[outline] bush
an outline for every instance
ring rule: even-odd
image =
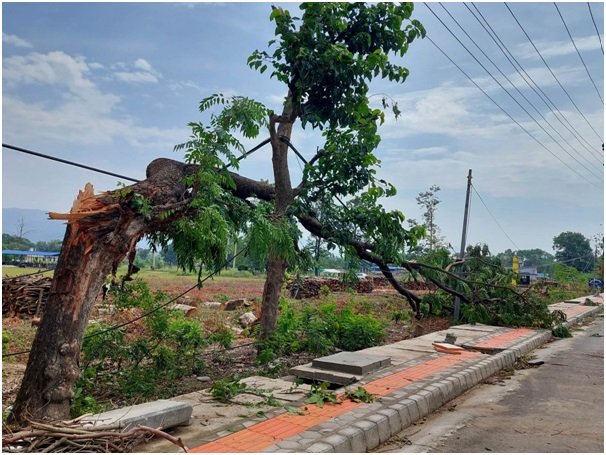
[[[126,327],[110,330],[109,324],[93,324],[88,328],[82,347],[82,374],[76,385],[76,394],[71,413],[76,416],[83,412],[93,412],[99,406],[93,397],[103,390],[116,392],[133,402],[154,398],[166,398],[178,391],[179,378],[203,372],[204,364],[199,358],[200,351],[210,343],[218,343],[227,348],[233,340],[233,334],[222,325],[210,335],[204,332],[198,321],[188,319],[179,311],[161,308],[141,320],[136,330],[127,333]],[[152,293],[144,282],[133,281],[114,296],[115,314],[133,314],[132,310],[149,312],[158,307],[169,298],[161,293]]]
[[[337,348],[350,351],[362,349],[376,345],[384,338],[386,324],[369,315],[356,314],[349,306],[338,311],[336,303],[332,302],[324,303],[318,306],[307,306],[297,310],[293,305],[282,299],[280,306],[280,312],[275,330],[269,339],[257,341],[258,356],[256,360],[260,363],[266,363],[279,356],[286,355],[296,352],[309,352],[314,354],[323,355],[333,352]]]

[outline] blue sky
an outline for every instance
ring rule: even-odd
[[[386,93],[398,102],[403,114],[397,121],[389,117],[379,132],[383,139],[377,154],[384,164],[378,174],[395,184],[399,195],[384,202],[387,207],[401,209],[408,218],[421,218],[414,197],[434,184],[441,186],[437,220],[445,239],[458,249],[468,168],[473,170],[473,184],[510,239],[504,234],[474,193],[467,243],[487,242],[494,253],[510,248],[540,248],[551,251],[553,237],[563,231],[578,231],[589,237],[603,230],[603,105],[567,35],[553,3],[514,3],[508,4],[584,116],[584,120],[555,81],[502,2],[475,4],[514,56],[548,96],[590,149],[586,149],[557,119],[556,114],[532,92],[462,3],[447,3],[443,5],[558,132],[553,131],[510,86],[513,95],[561,145],[554,143],[465,51],[422,3],[417,3],[414,16],[424,24],[430,37],[521,125],[549,149],[542,148],[469,81],[427,40],[415,41],[401,62],[411,71],[405,84],[373,83],[371,93]],[[270,3],[2,3],[3,142],[95,166],[135,178],[143,178],[147,163],[160,156],[181,159],[172,146],[189,138],[188,122],[206,119],[196,110],[199,100],[212,93],[247,95],[278,111],[285,89],[281,84],[246,67],[246,59],[254,49],[264,49],[274,33],[269,19]],[[67,211],[79,189],[89,180],[98,191],[115,188],[115,179],[2,149],[2,206]],[[602,98],[604,58],[586,3],[563,3],[558,5]],[[508,84],[437,3],[428,4],[503,85]],[[261,150],[243,163],[240,173],[255,178],[271,179],[269,150]],[[296,128],[292,142],[309,158],[321,144],[318,134]],[[603,3],[590,3],[603,40]],[[294,156],[290,164],[295,185],[301,173]],[[296,13],[298,3],[280,4]]]

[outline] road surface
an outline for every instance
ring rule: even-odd
[[[604,365],[603,361],[604,345],[604,328],[602,315],[582,327],[572,330],[573,338],[557,340],[532,352],[534,362],[543,360],[544,364],[535,368],[516,370],[514,375],[502,381],[478,386],[445,406],[424,422],[411,426],[379,448],[375,452],[457,452],[604,452]]]

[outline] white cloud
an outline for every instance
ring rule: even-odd
[[[143,58],[139,58],[134,62],[132,66],[135,70],[131,70],[127,64],[121,62],[111,65],[115,68],[125,69],[122,71],[118,71],[113,74],[115,78],[121,81],[131,83],[158,83],[162,76],[159,72],[155,70],[149,62]]]
[[[491,101],[482,99],[483,95],[473,87],[457,87],[445,85],[433,89],[416,91],[394,96],[402,113],[398,120],[389,115],[381,127],[379,133],[383,139],[397,139],[422,134],[441,134],[450,135],[458,138],[462,136],[489,137],[499,134],[506,134],[512,129],[511,123],[504,115],[488,113],[485,104]]]
[[[168,150],[188,135],[185,128],[169,128],[143,127],[127,116],[119,116],[117,112],[122,99],[113,93],[103,93],[88,76],[90,69],[84,58],[75,58],[62,52],[51,52],[47,54],[32,53],[26,56],[9,57],[3,61],[3,77],[8,87],[3,96],[3,110],[12,114],[3,118],[4,134],[15,139],[26,137],[35,131],[37,138],[43,138],[78,144],[107,144],[119,139],[135,146],[155,146]],[[40,102],[27,102],[15,95],[18,91],[14,89],[27,84],[53,87],[62,94],[59,100],[51,105]]]
[[[533,41],[540,52],[545,58],[550,57],[563,56],[576,53],[573,45],[570,40],[556,41]],[[596,35],[590,35],[585,37],[574,37],[574,41],[580,52],[599,50],[601,46]],[[517,50],[514,54],[522,58],[529,59],[540,59],[540,58],[531,44],[526,42],[516,46]]]
[[[2,33],[2,42],[16,47],[27,48],[32,48],[33,46],[32,44],[25,40],[15,35],[10,34]]]
[[[150,72],[154,71],[150,63],[145,60],[145,59],[140,58],[135,61],[134,65],[135,67],[144,71]]]
[[[136,83],[156,83],[160,80],[155,75],[147,72],[117,72],[113,74],[117,79],[125,82]]]
[[[31,84],[37,83],[42,84],[66,86],[72,93],[86,91],[94,89],[94,84],[89,80],[85,78],[85,74],[89,72],[89,67],[83,58],[74,58],[60,51],[54,51],[47,54],[31,53],[25,56],[13,56],[3,60],[3,79],[10,84],[16,84],[20,83]]]
[[[204,88],[195,82],[190,80],[183,81],[179,81],[171,82],[168,86],[171,91],[180,96],[184,91],[188,91],[195,90],[199,92],[204,92]]]

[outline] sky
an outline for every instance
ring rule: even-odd
[[[399,194],[384,201],[386,207],[400,210],[409,218],[422,218],[415,197],[433,185],[441,186],[436,221],[446,242],[459,250],[468,170],[473,171],[468,244],[487,243],[494,254],[509,249],[540,248],[552,253],[553,237],[564,231],[580,232],[588,238],[603,231],[604,214],[603,159],[604,92],[603,3],[590,3],[600,36],[596,32],[587,3],[557,3],[582,58],[582,62],[553,3],[509,3],[513,16],[503,3],[443,3],[416,3],[413,16],[423,24],[430,38],[413,42],[406,56],[394,60],[411,70],[406,83],[373,82],[370,92],[376,104],[384,93],[397,102],[402,114],[397,120],[390,115],[378,131],[383,139],[376,153],[383,163],[377,175],[393,183]],[[266,49],[275,29],[269,19],[271,3],[2,3],[2,142],[142,180],[147,163],[158,157],[184,158],[172,148],[190,137],[189,122],[209,120],[197,110],[201,99],[213,93],[249,96],[278,111],[286,91],[284,85],[247,67],[246,58],[256,49]],[[87,181],[98,191],[113,189],[120,180],[2,148],[2,206],[66,212]],[[264,148],[244,161],[239,172],[249,177],[272,180],[270,149]],[[483,17],[540,90],[531,90],[470,11]],[[296,125],[291,142],[309,159],[322,144],[320,135]],[[295,186],[300,181],[301,165],[293,155],[289,159]],[[546,61],[546,66],[514,19],[514,15]],[[299,3],[279,3],[296,15]],[[488,72],[458,43],[457,38],[475,55]],[[250,148],[265,138],[263,134],[257,139],[243,142]],[[480,52],[476,43],[501,72]],[[432,9],[452,33],[431,13]]]

